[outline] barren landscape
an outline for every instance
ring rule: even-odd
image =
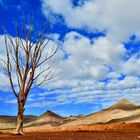
[[[0,140],[140,140],[140,13],[140,0],[0,0]]]
[[[124,99],[122,99],[110,107],[102,111],[91,114],[85,116],[81,115],[82,116],[77,116],[63,117],[51,111],[48,111],[41,115],[37,117],[35,116],[25,116],[25,122],[24,129],[25,135],[23,136],[17,136],[11,135],[14,131],[16,124],[15,118],[13,117],[1,117],[1,121],[0,125],[4,127],[3,128],[1,127],[0,139],[5,140],[9,139],[12,140],[20,139],[23,140],[31,140],[29,139],[38,140],[94,140],[129,140],[136,140],[140,139],[140,122],[139,124],[140,116],[140,109],[139,107]],[[7,128],[7,123],[9,123],[9,124]]]

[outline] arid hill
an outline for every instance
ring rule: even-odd
[[[122,99],[120,100],[116,103],[108,108],[108,109],[112,109],[112,110],[116,109],[127,110],[134,110],[140,107],[138,106],[137,106],[130,102],[125,99]]]
[[[122,123],[131,122],[135,123],[136,122],[140,122],[140,106],[137,106],[130,102],[124,99],[121,99],[116,103],[108,108],[98,112],[90,114],[86,116],[81,115],[77,116],[75,116],[63,117],[51,111],[47,111],[41,115],[37,117],[35,116],[25,116],[25,122],[24,126],[27,127],[36,127],[44,129],[44,128],[49,127],[47,128],[59,126],[65,127],[70,126],[90,125],[97,124],[103,124]],[[16,117],[14,116],[1,116],[0,119],[0,128],[3,129],[11,128],[15,128],[16,124]]]
[[[63,121],[64,124],[69,122],[77,120],[84,117],[84,115],[72,116],[72,115],[68,117],[65,117]]]
[[[110,107],[104,110],[91,114],[88,115],[84,117],[68,123],[67,123],[62,126],[70,126],[85,125],[100,124],[113,123],[130,122],[140,122],[140,107],[135,105],[132,103],[124,99],[122,99],[120,100],[116,103]]]
[[[115,140],[135,140],[140,139],[140,107],[135,105],[132,103],[124,99],[122,99],[110,107],[102,111],[87,115],[88,116],[75,116],[63,117],[51,111],[48,111],[41,115],[37,117],[28,116],[25,121],[25,125],[26,127],[24,128],[25,136],[23,137],[20,136],[16,137],[10,133],[12,133],[16,126],[12,127],[11,126],[8,128],[14,128],[14,129],[7,129],[7,124],[10,123],[16,123],[16,118],[14,115],[13,117],[5,116],[0,117],[0,126],[4,125],[3,128],[1,126],[0,128],[5,130],[0,130],[0,139],[16,139],[26,140],[31,139],[38,139],[42,140],[51,139],[58,140],[56,139],[69,140],[87,140],[91,139],[91,140],[95,139],[106,140],[106,139],[110,140],[114,139]]]
[[[35,119],[35,120],[31,122],[26,124],[25,126],[33,126],[44,125],[48,124],[53,126],[57,126],[62,124],[63,122],[64,117],[63,119],[63,117],[51,111],[47,111],[41,115]]]

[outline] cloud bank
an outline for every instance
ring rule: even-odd
[[[135,35],[135,44],[140,38],[140,27],[139,29],[140,21],[140,7],[139,9],[140,1],[138,0],[115,0],[117,1],[109,0],[78,0],[75,6],[72,0],[49,0],[41,0],[42,4],[42,11],[46,17],[49,16],[53,17],[54,21],[55,22],[59,21],[64,22],[69,29],[70,27],[72,31],[65,33],[63,41],[59,38],[60,36],[57,32],[50,34],[50,38],[52,38],[54,43],[61,42],[61,50],[55,59],[55,69],[62,72],[61,73],[58,78],[42,86],[41,89],[45,89],[47,91],[38,94],[36,98],[30,97],[28,107],[42,107],[69,104],[93,103],[101,104],[106,107],[113,102],[121,98],[125,98],[138,104],[140,104],[138,100],[140,96],[140,70],[139,72],[140,64],[140,54],[137,48],[135,54],[132,50],[136,48],[137,43],[134,48],[127,48],[126,45],[130,40],[131,37]],[[8,84],[6,77],[2,72],[2,69],[0,69],[0,74],[3,82],[0,82],[0,89],[3,90]],[[87,36],[81,33],[79,33],[79,29],[87,32],[92,34],[97,33],[105,33],[105,36],[100,36],[96,38]],[[4,58],[4,47],[0,51],[0,57]],[[2,36],[0,36],[0,46],[3,46]],[[49,101],[47,102],[45,101],[48,96]],[[13,99],[10,103],[14,103]],[[40,101],[37,103],[35,102]]]

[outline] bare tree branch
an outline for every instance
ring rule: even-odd
[[[7,41],[7,36],[5,35],[4,34],[5,38],[5,44],[6,48],[7,60],[7,64],[6,62],[7,66],[7,70],[9,79],[11,86],[11,87],[16,98],[18,99],[18,95],[15,90],[12,78],[11,69],[11,64],[9,55],[9,51]]]

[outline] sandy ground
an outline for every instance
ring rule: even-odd
[[[1,134],[0,136],[0,140],[138,140],[140,139],[139,135],[140,133],[138,132],[113,132],[109,131],[111,132],[49,132],[31,133],[26,133],[26,135],[24,136],[14,136],[10,134]]]
[[[0,140],[140,140],[140,123],[130,123],[126,124],[112,124],[98,125],[84,126],[80,126],[62,127],[54,128],[47,125],[45,126],[36,127],[28,128],[24,129],[26,133],[25,134],[24,136],[16,136],[12,135],[12,131],[14,130],[6,130],[0,131]]]

